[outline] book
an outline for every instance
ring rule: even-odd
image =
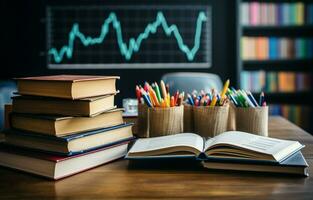
[[[258,2],[253,2],[251,3],[250,4],[250,11],[249,9],[250,17],[250,24],[253,25],[258,25],[260,24],[260,20],[259,7],[260,3]]]
[[[301,152],[299,151],[291,156],[280,163],[269,163],[263,162],[259,163],[239,162],[232,161],[232,162],[217,160],[203,161],[202,164],[205,168],[211,169],[226,170],[240,171],[263,172],[280,173],[300,175],[307,176],[309,176],[308,171],[308,165]]]
[[[13,103],[13,109],[12,107],[13,112],[19,113],[40,114],[72,116],[91,116],[96,115],[105,111],[110,110],[116,107],[114,104],[114,94],[109,94],[109,95],[94,97],[86,98],[75,100],[64,99],[34,96],[16,96],[12,97]]]
[[[78,75],[55,75],[51,76],[40,76],[36,77],[16,78],[17,82],[18,93],[24,95],[44,96],[51,97],[55,97],[71,99],[80,99],[82,98],[98,96],[115,93],[116,89],[115,83],[119,76],[100,76]]]
[[[241,3],[241,23],[244,27],[245,26],[249,25],[249,14],[250,16],[249,9],[249,4],[247,3]]]
[[[205,159],[210,158],[234,159],[276,162],[281,162],[292,154],[305,147],[296,141],[283,140],[256,135],[238,131],[228,131],[207,140],[196,134],[190,133],[184,133],[167,136],[164,136],[152,138],[138,139],[127,154],[127,158],[144,158],[155,157],[157,158],[177,156],[195,157]]]
[[[29,114],[15,113],[11,113],[10,118],[11,127],[16,129],[43,134],[58,136],[62,136],[69,135],[76,133],[99,129],[116,125],[123,124],[122,109],[113,109],[97,115],[90,117],[78,117],[51,115],[41,115]]]
[[[124,123],[119,125],[97,130],[80,133],[67,136],[59,137],[52,136],[23,131],[13,130],[11,129],[2,131],[5,133],[5,142],[11,145],[44,151],[61,155],[73,155],[112,145],[120,142],[125,140],[129,140],[133,138],[132,131],[132,124],[128,124]]]
[[[303,175],[307,175],[306,171],[307,165],[304,158],[300,159],[297,156],[297,162],[295,162],[294,155],[301,153],[300,150],[305,146],[296,141],[284,140],[280,139],[265,137],[238,131],[229,131],[208,139],[202,138],[201,136],[191,133],[184,133],[166,136],[151,138],[139,139],[135,142],[126,155],[126,159],[133,160],[158,159],[187,158],[194,158],[202,162],[204,167],[218,169],[231,169],[231,164],[234,164],[234,169],[250,171],[254,166],[256,171],[265,171],[300,174]],[[297,166],[298,169],[294,171],[287,169],[292,166]]]
[[[6,129],[10,128],[9,118],[10,114],[12,111],[12,104],[5,104],[4,109],[4,128]]]
[[[52,179],[56,180],[70,176],[78,173],[104,164],[124,157],[127,152],[128,142],[123,142],[121,143],[81,154],[72,156],[58,156],[50,154],[39,152],[29,151],[25,151],[23,148],[11,147],[1,143],[0,147],[0,165],[6,167],[15,169],[42,176]]]

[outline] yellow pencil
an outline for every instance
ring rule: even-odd
[[[167,94],[166,105],[168,107],[170,107],[170,98],[171,98],[169,93]]]
[[[214,95],[212,100],[210,106],[215,106],[217,101],[217,99],[216,95]]]
[[[225,95],[230,83],[229,78],[225,83],[223,89],[221,93],[221,99],[223,100]]]

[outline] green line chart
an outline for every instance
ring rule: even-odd
[[[55,68],[60,67],[75,67],[80,66],[88,68],[106,68],[106,65],[115,68],[132,66],[136,67],[161,66],[175,65],[178,66],[190,66],[202,64],[204,67],[210,65],[210,11],[203,9],[191,9],[192,13],[180,8],[154,8],[150,10],[146,8],[124,8],[100,9],[98,7],[85,10],[69,8],[69,10],[63,9],[50,9],[48,15],[48,24],[47,28],[48,36],[47,52],[48,60],[48,64]],[[67,15],[75,16],[69,19],[71,20],[64,21]],[[71,15],[70,11],[76,14]],[[80,15],[80,11],[85,13]]]

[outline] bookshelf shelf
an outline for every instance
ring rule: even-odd
[[[293,71],[297,72],[302,71],[309,72],[313,72],[313,59],[287,59],[285,60],[244,60],[242,63],[244,71],[245,70],[256,70],[275,71]]]
[[[244,26],[242,27],[243,33],[245,36],[280,36],[297,37],[301,36],[302,37],[312,37],[313,27],[313,25],[304,25],[284,26],[279,25],[275,26],[265,26],[259,25],[261,26]]]

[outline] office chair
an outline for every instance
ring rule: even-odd
[[[171,93],[176,92],[177,90],[181,91],[185,91],[185,93],[190,93],[194,90],[200,91],[203,90],[208,93],[213,88],[219,91],[221,91],[223,85],[222,81],[219,76],[215,74],[205,73],[182,72],[177,72],[179,73],[169,73],[162,75],[162,79],[165,83],[169,84]]]

